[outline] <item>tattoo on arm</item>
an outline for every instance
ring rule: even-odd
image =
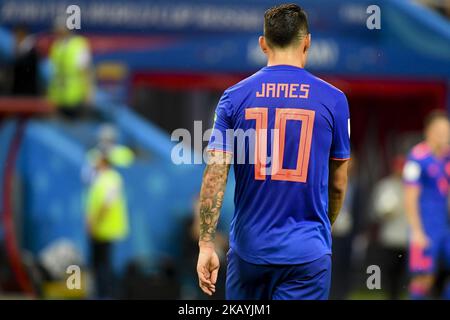
[[[231,155],[225,153],[221,151],[211,151],[209,154],[210,160],[204,172],[200,196],[200,241],[211,242],[215,241],[216,229],[224,196],[230,164]]]

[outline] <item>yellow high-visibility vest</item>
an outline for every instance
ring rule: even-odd
[[[85,101],[90,90],[91,83],[89,74],[78,65],[79,57],[89,51],[89,46],[87,40],[81,36],[72,36],[66,39],[56,41],[52,46],[50,50],[49,58],[52,65],[52,75],[48,90],[48,96],[49,100],[58,106],[69,108],[75,107]]]
[[[131,166],[135,159],[134,152],[129,148],[127,146],[116,144],[108,151],[108,159],[114,166],[121,167],[125,168]],[[94,148],[89,150],[87,154],[87,159],[90,164],[94,165],[100,155],[100,150]]]
[[[97,240],[102,241],[111,241],[120,240],[126,237],[129,231],[127,206],[123,188],[122,178],[118,172],[112,169],[107,169],[98,173],[88,191],[87,200],[87,217],[91,227],[92,237]],[[100,217],[101,211],[104,207],[108,208],[103,213],[102,217]]]

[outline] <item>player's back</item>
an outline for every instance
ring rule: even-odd
[[[236,180],[235,201],[235,214],[232,222],[230,243],[232,248],[243,259],[255,264],[295,264],[309,262],[331,252],[331,226],[327,215],[329,158],[349,159],[349,113],[345,94],[301,68],[284,65],[278,65],[265,68],[225,91],[216,111],[215,129],[224,133],[226,129],[234,129],[236,138],[233,146],[230,142],[223,144],[211,138],[210,147],[234,152],[234,167]],[[247,137],[244,144],[242,137]]]

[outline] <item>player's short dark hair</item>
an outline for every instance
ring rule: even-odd
[[[424,124],[424,129],[427,130],[435,121],[440,120],[448,120],[448,114],[446,111],[442,110],[433,110],[425,117]]]
[[[284,48],[292,44],[300,41],[304,37],[309,34],[309,30],[306,12],[299,6],[295,4],[283,4],[281,5],[275,6],[267,10],[264,15],[264,35],[269,46]]]

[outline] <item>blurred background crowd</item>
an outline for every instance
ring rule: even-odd
[[[202,120],[204,131],[212,126],[214,110],[223,90],[258,70],[265,61],[256,41],[262,32],[263,11],[276,2],[268,0],[213,1],[201,0],[147,1],[135,0],[125,1],[107,0],[75,1],[80,10],[65,11],[73,2],[50,0],[0,0],[0,296],[17,296],[47,298],[131,298],[207,299],[198,291],[196,271],[198,227],[197,200],[203,165],[174,165],[171,160],[172,141],[170,135],[176,128],[186,128],[195,136],[194,120]],[[402,299],[407,297],[407,223],[403,206],[402,169],[409,149],[422,139],[423,118],[433,109],[450,109],[450,0],[379,0],[381,29],[367,28],[367,7],[375,1],[357,0],[305,0],[298,2],[309,14],[313,42],[307,69],[330,82],[345,92],[349,101],[352,123],[352,155],[348,193],[343,210],[334,227],[333,281],[331,299]],[[224,266],[229,225],[233,212],[233,182],[230,178],[219,228],[220,251]],[[379,265],[383,273],[381,290],[369,290],[366,286],[368,265]],[[66,285],[68,265],[80,265],[82,272],[82,287],[71,291]],[[223,266],[215,298],[223,298],[225,267]],[[68,30],[67,19],[76,19],[79,12],[80,29]],[[201,153],[205,145],[184,141],[193,153]]]

